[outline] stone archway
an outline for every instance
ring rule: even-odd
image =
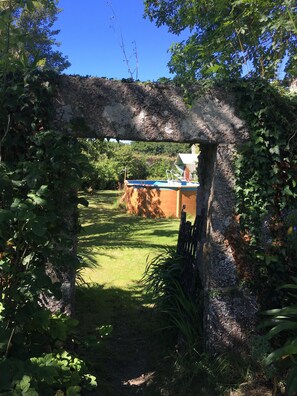
[[[243,120],[238,117],[235,111],[233,94],[214,89],[204,95],[197,85],[193,90],[197,97],[190,109],[186,106],[180,89],[172,85],[125,82],[77,76],[59,76],[55,107],[56,111],[55,126],[65,129],[78,137],[101,138],[113,138],[125,140],[188,142],[199,143],[201,148],[198,167],[200,184],[197,202],[197,211],[202,217],[198,256],[197,262],[204,289],[205,301],[205,329],[209,347],[221,346],[226,347],[244,344],[257,310],[255,299],[246,290],[240,289],[235,260],[228,242],[227,233],[233,222],[235,198],[234,193],[234,178],[233,162],[237,148],[249,138],[248,131]]]

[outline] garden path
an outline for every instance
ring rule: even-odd
[[[83,271],[81,275],[85,283],[78,287],[76,309],[80,324],[79,331],[83,341],[80,350],[98,378],[98,395],[111,396],[156,395],[161,393],[157,379],[164,366],[164,359],[170,352],[168,336],[159,330],[160,324],[148,297],[143,294],[140,281],[146,267],[147,257],[152,257],[162,252],[162,247],[176,244],[179,221],[175,219],[146,219],[128,215],[114,203],[120,197],[116,191],[103,191],[86,198],[91,202],[88,208],[83,208],[81,212],[82,231],[79,241],[79,253],[92,268]]]

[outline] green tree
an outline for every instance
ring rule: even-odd
[[[191,151],[190,144],[184,143],[162,142],[131,142],[131,146],[134,152],[143,153],[151,155],[157,155],[164,154],[170,156],[176,157],[177,153],[187,153]]]
[[[146,179],[147,173],[147,167],[144,158],[136,155],[133,151],[130,145],[123,144],[125,145],[119,145],[117,150],[115,152],[115,160],[117,164],[117,173],[119,176],[119,182],[123,182],[126,175],[126,179]]]
[[[109,159],[110,158],[114,156],[114,152],[117,148],[119,145],[119,143],[111,141],[106,140],[92,139],[85,139],[81,138],[83,139],[79,139],[82,146],[84,152],[89,160],[89,161],[93,161],[95,162],[100,160],[102,154],[106,155]]]
[[[147,175],[147,165],[144,158],[139,155],[134,151],[132,146],[126,144],[114,142],[102,141],[95,139],[82,139],[83,151],[87,160],[87,164],[84,168],[83,184],[85,188],[100,189],[113,189],[117,187],[119,182],[123,183],[125,177],[132,179],[145,179]]]
[[[21,20],[27,15],[33,15],[42,9],[47,10],[53,14],[56,9],[56,4],[55,0],[42,0],[38,1],[26,0],[9,0],[0,2],[0,11],[1,15],[0,22],[0,101],[0,161],[17,161],[29,143],[27,138],[32,132],[35,133],[48,127],[43,121],[48,118],[50,106],[39,106],[38,96],[37,92],[43,92],[44,98],[50,94],[49,83],[44,81],[38,74],[37,66],[44,62],[40,57],[42,54],[37,49],[29,51],[26,47],[28,40],[26,33],[19,26]],[[30,32],[32,41],[34,36]]]
[[[59,31],[52,28],[57,18],[57,14],[61,11],[57,6],[58,0],[42,0],[38,1],[26,0],[5,0],[0,3],[1,20],[0,18],[0,50],[1,60],[6,66],[10,64],[10,70],[13,65],[33,65],[45,66],[50,69],[60,72],[71,65],[66,57],[53,47],[58,47],[59,45],[55,38]]]
[[[171,170],[174,166],[174,161],[173,157],[166,157],[158,155],[159,156],[149,157],[147,158],[148,166],[148,179],[166,179],[167,177],[166,170]]]
[[[17,21],[17,26],[25,39],[24,47],[33,62],[37,54],[39,58],[43,60],[47,68],[52,69],[58,72],[61,72],[70,66],[70,63],[64,55],[59,51],[52,48],[61,45],[56,40],[55,36],[59,33],[59,30],[53,30],[53,26],[61,9],[57,8],[58,1],[56,0],[54,5],[49,6],[47,5],[39,5],[33,12],[31,11],[22,12]]]
[[[190,83],[198,78],[213,77],[239,77],[243,71],[269,79],[274,79],[278,77],[280,64],[285,63],[284,71],[286,77],[297,77],[297,9],[296,0],[170,0],[145,0],[145,15],[156,22],[157,26],[167,25],[172,33],[179,34],[183,31],[189,31],[189,38],[172,46],[170,51],[172,55],[169,65],[171,72],[176,73],[177,77]]]

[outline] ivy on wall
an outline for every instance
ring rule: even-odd
[[[297,97],[279,86],[260,79],[254,80],[243,80],[239,83],[232,84],[236,97],[241,117],[246,120],[250,135],[249,141],[241,148],[235,164],[236,170],[236,211],[240,229],[239,233],[233,242],[237,251],[237,263],[242,280],[248,283],[256,293],[262,306],[267,307],[279,305],[284,297],[281,291],[275,289],[285,283],[290,283],[292,275],[296,275],[297,265],[297,110]]]
[[[0,168],[0,361],[0,394],[25,395],[78,394],[84,389],[91,388],[96,385],[95,377],[89,375],[83,361],[69,351],[69,337],[76,323],[62,312],[51,313],[49,302],[61,300],[61,285],[59,275],[75,270],[81,264],[73,252],[73,237],[77,231],[78,224],[74,220],[78,201],[75,191],[79,184],[81,174],[80,159],[80,147],[76,140],[58,131],[49,130],[51,116],[52,74],[40,73],[36,68],[21,68],[10,72],[4,71],[0,77],[2,82],[0,94],[0,151],[1,155]],[[49,273],[57,275],[56,279],[48,277],[49,269],[55,270]]]

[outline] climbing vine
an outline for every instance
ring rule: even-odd
[[[1,84],[0,99],[0,126],[1,130],[0,147],[0,311],[0,394],[35,395],[41,394],[48,395],[60,394],[79,395],[82,389],[91,388],[96,385],[95,378],[89,374],[83,361],[68,350],[73,348],[69,339],[77,322],[63,312],[66,308],[65,304],[55,306],[56,302],[63,301],[61,290],[62,274],[73,273],[81,265],[73,250],[74,240],[73,236],[77,233],[76,208],[79,202],[75,192],[78,187],[81,174],[80,157],[80,147],[75,139],[68,136],[59,131],[49,130],[52,110],[50,105],[53,92],[53,74],[42,72],[33,67],[0,71]]]
[[[263,307],[278,306],[283,297],[283,293],[276,288],[285,283],[289,283],[292,276],[296,274],[297,264],[297,143],[296,135],[297,131],[296,95],[290,94],[285,89],[261,79],[252,80],[245,80],[233,85],[238,101],[239,110],[246,121],[249,131],[249,140],[241,149],[236,161],[236,197],[237,203],[236,210],[240,228],[236,249],[240,252],[238,263],[243,281],[247,281],[256,292]]]

